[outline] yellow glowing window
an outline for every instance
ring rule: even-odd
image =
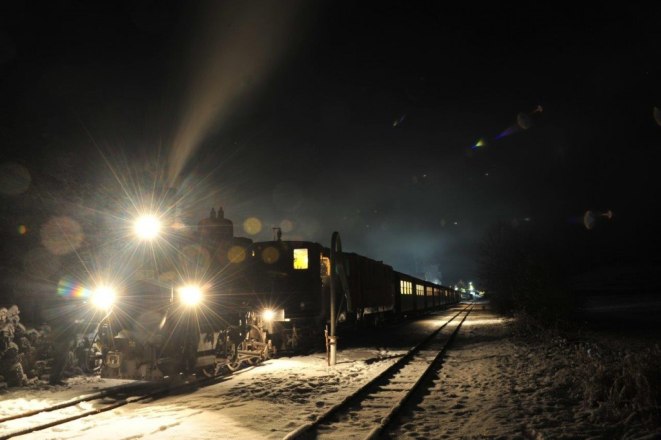
[[[426,287],[425,290],[425,296],[431,296],[433,295],[432,291],[433,292],[431,287]]]
[[[294,257],[293,262],[293,268],[299,270],[304,269],[308,269],[308,248],[301,248],[299,249],[294,249],[293,254]]]
[[[420,285],[416,285],[416,295],[419,296],[424,296],[424,286]]]
[[[406,281],[400,280],[400,290],[403,295],[412,295],[412,283],[408,281]]]

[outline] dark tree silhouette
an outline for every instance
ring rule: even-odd
[[[547,324],[555,323],[564,318],[572,311],[573,303],[570,292],[567,287],[566,256],[562,249],[562,241],[552,234],[545,235],[520,226],[514,226],[498,222],[488,229],[480,245],[478,268],[481,285],[486,289],[486,294],[496,309],[502,313],[524,312]]]

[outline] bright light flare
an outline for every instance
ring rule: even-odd
[[[92,304],[97,308],[101,310],[108,310],[114,304],[116,297],[116,293],[115,289],[109,286],[99,286],[93,291],[90,299]]]
[[[161,228],[161,222],[156,216],[152,215],[142,215],[135,220],[134,227],[134,231],[137,237],[143,240],[152,240],[158,236],[160,232]]]
[[[195,306],[201,303],[203,296],[202,290],[199,286],[195,285],[187,285],[179,288],[178,291],[180,301],[185,305],[190,306]]]
[[[262,316],[263,320],[268,322],[272,321],[275,317],[275,313],[273,310],[269,309],[266,309],[262,311]]]
[[[288,321],[285,318],[285,310],[282,308],[267,307],[262,309],[259,315],[264,323],[283,322]]]

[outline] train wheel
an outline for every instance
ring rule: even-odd
[[[230,347],[230,350],[231,356],[228,363],[226,365],[230,372],[233,372],[237,370],[241,367],[242,362],[239,358],[238,351],[238,347],[236,344],[232,343]]]
[[[243,365],[243,361],[237,359],[236,361],[232,361],[227,364],[226,365],[228,369],[232,372],[236,371],[242,367]]]
[[[217,375],[217,369],[215,365],[213,366],[206,367],[201,369],[202,374],[206,377],[213,377]]]

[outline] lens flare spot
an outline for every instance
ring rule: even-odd
[[[280,256],[280,252],[274,247],[267,247],[262,251],[262,255],[261,256],[263,261],[268,264],[274,264],[279,260]]]
[[[29,188],[31,181],[31,176],[28,170],[23,166],[19,164],[11,162],[0,164],[0,193],[7,195],[18,195],[24,192]]]
[[[68,277],[64,277],[58,282],[57,291],[57,295],[62,297],[69,298],[77,298],[82,299],[89,298],[92,292],[77,281],[72,278]]]
[[[21,235],[26,235],[27,233],[27,227],[24,225],[19,225],[18,228],[18,233]]]
[[[227,256],[228,256],[228,260],[232,263],[238,264],[244,261],[246,257],[246,252],[244,248],[239,246],[232,246],[229,250]]]
[[[519,113],[517,116],[517,124],[521,129],[526,130],[530,128],[532,124],[531,118],[526,114],[524,113]]]
[[[586,211],[583,217],[583,224],[585,228],[589,230],[593,228],[596,220],[594,213],[592,211],[588,210],[589,211]]]
[[[520,131],[520,129],[518,125],[514,125],[509,127],[502,132],[498,135],[496,137],[497,140],[511,135]]]
[[[284,233],[288,233],[292,232],[294,228],[294,224],[291,220],[287,219],[285,219],[280,222],[280,227],[282,232]]]
[[[84,234],[82,228],[78,222],[71,218],[66,216],[58,216],[50,219],[42,226],[40,231],[41,241],[48,251],[55,255],[65,255],[78,249],[84,241]]]
[[[243,222],[243,228],[246,233],[251,235],[255,235],[262,231],[262,222],[258,218],[254,217],[250,217]]]

